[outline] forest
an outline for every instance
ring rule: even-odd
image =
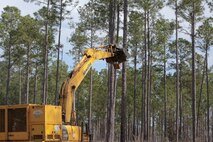
[[[1,9],[0,20],[0,105],[11,104],[47,104],[58,105],[58,99],[61,85],[72,70],[70,66],[74,67],[78,64],[86,48],[91,48],[101,45],[115,44],[122,49],[127,49],[129,54],[127,61],[121,64],[119,69],[115,69],[113,65],[108,65],[104,68],[92,68],[84,79],[76,93],[76,112],[79,125],[83,122],[87,123],[94,142],[102,141],[107,142],[163,142],[174,141],[186,142],[190,141],[197,142],[209,142],[213,140],[213,62],[209,60],[212,55],[213,43],[213,4],[211,0],[87,0],[80,6],[81,0],[23,0],[26,6],[31,3],[39,5],[40,9],[31,15],[23,15],[22,10],[14,6],[7,6]],[[70,34],[66,35],[70,46],[69,52],[65,53],[61,37],[63,23],[69,23]],[[77,10],[79,19],[75,22],[71,16],[73,9]],[[63,58],[64,54],[68,55],[73,64],[67,64]],[[171,18],[165,18],[167,14],[172,15]],[[170,12],[161,12],[166,8]]]

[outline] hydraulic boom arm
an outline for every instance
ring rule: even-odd
[[[84,53],[84,55],[80,62],[74,69],[69,76],[63,83],[60,92],[60,100],[59,105],[63,106],[62,107],[63,117],[65,123],[75,123],[72,125],[75,125],[76,118],[75,113],[75,92],[93,64],[96,60],[105,59],[109,63],[113,64],[117,67],[118,64],[122,62],[126,61],[126,57],[125,53],[114,45],[111,45],[107,46],[103,46],[96,48],[91,48],[87,49]]]

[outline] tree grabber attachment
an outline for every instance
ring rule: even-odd
[[[127,50],[121,49],[122,48],[117,48],[116,45],[112,44],[113,45],[104,46],[100,46],[100,48],[104,48],[108,51],[112,53],[113,55],[112,57],[106,58],[106,62],[115,65],[113,66],[117,69],[121,68],[119,66],[119,64],[126,61],[128,56],[128,54]]]

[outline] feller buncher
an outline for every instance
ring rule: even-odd
[[[63,83],[60,91],[59,100],[59,105],[33,104],[2,105],[0,107],[0,141],[13,141],[30,142],[34,141],[43,142],[59,142],[57,141],[66,142],[90,142],[90,136],[88,132],[84,133],[82,126],[77,125],[76,121],[75,102],[75,92],[93,64],[97,60],[106,59],[106,62],[113,64],[117,68],[119,67],[119,63],[126,61],[126,55],[124,51],[118,48],[114,45],[110,45],[108,46],[102,46],[95,48],[89,48],[85,50],[84,55],[80,62],[74,69],[69,76]]]

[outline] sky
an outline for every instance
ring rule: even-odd
[[[165,18],[169,19],[173,19],[175,18],[175,14],[173,10],[172,12],[172,9],[167,7],[165,7],[161,10],[161,14],[164,15]],[[209,51],[208,62],[209,67],[213,65],[213,46],[211,46]],[[179,18],[179,21],[181,21],[180,25],[185,29],[187,29],[188,32],[190,32],[190,28],[188,24],[185,22],[181,22],[184,21]],[[212,17],[213,15],[213,13],[209,11],[208,7],[205,7],[204,15],[207,17]],[[188,40],[191,41],[191,40],[190,36],[187,36],[183,33],[179,32],[178,35],[180,37]],[[198,23],[197,26],[198,26],[202,23]],[[201,53],[199,52],[201,51],[197,50],[198,53]]]
[[[37,5],[34,3],[27,3],[22,0],[0,0],[0,15],[4,7],[9,6],[15,6],[21,10],[21,14],[22,16],[29,15],[27,14],[34,15],[32,14],[43,6],[41,5]],[[68,41],[68,36],[69,38],[73,31],[74,30],[71,30],[68,24],[68,21],[63,21],[62,26],[61,43],[63,44],[64,48],[63,55],[63,59],[69,67],[69,69],[73,68],[74,64],[71,55],[66,54],[72,47],[70,43]],[[166,7],[161,10],[161,14],[164,15],[165,18],[170,19],[174,19],[174,13],[170,8]],[[101,71],[99,70],[107,67],[107,64],[103,61],[97,61],[93,66],[96,70]],[[72,20],[72,22],[77,22],[78,20],[78,15],[77,8],[74,8],[71,14]],[[213,65],[213,49],[211,49],[210,48],[208,62],[209,60],[209,66]],[[79,5],[77,6],[81,6],[87,2],[89,0],[79,0]],[[210,11],[205,11],[205,15],[209,16],[213,13],[208,12]],[[183,27],[187,27],[187,24],[183,23]],[[185,36],[180,34],[180,36],[182,36],[185,38],[190,38]],[[57,40],[57,37],[56,38]]]

